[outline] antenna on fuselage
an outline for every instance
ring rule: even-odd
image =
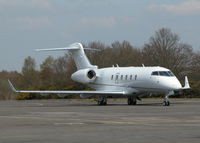
[[[144,63],[143,65],[142,63],[142,67],[145,67]]]
[[[116,63],[116,67],[119,67],[118,63],[117,65]]]

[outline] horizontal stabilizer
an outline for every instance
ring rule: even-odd
[[[83,45],[79,43],[75,43],[68,46],[69,47],[55,48],[41,49],[37,49],[35,50],[39,52],[42,51],[56,51],[71,50],[77,50],[81,49],[82,46]],[[83,48],[84,50],[99,51],[101,51],[99,49],[89,48]]]
[[[80,48],[78,47],[64,47],[62,48],[56,48],[42,49],[36,49],[36,51],[39,51],[37,52],[42,51],[57,51],[70,50],[78,50]]]

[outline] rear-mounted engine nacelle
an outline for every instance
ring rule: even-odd
[[[96,72],[93,70],[89,70],[87,73],[87,77],[91,80],[96,78]]]
[[[96,71],[93,69],[84,69],[80,70],[72,74],[71,79],[72,77],[72,80],[83,83],[87,83],[94,82],[97,76]]]

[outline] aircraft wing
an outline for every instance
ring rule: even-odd
[[[123,91],[103,91],[105,90],[99,91],[63,91],[65,90],[61,91],[49,91],[45,90],[41,91],[31,90],[16,90],[12,83],[11,83],[9,79],[8,82],[12,90],[17,93],[31,93],[46,94],[88,94],[92,95],[90,94],[101,95],[107,94],[114,95],[123,95],[126,93]]]

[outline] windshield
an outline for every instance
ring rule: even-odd
[[[171,77],[175,75],[170,71],[153,71],[151,75],[156,76],[166,76]]]

